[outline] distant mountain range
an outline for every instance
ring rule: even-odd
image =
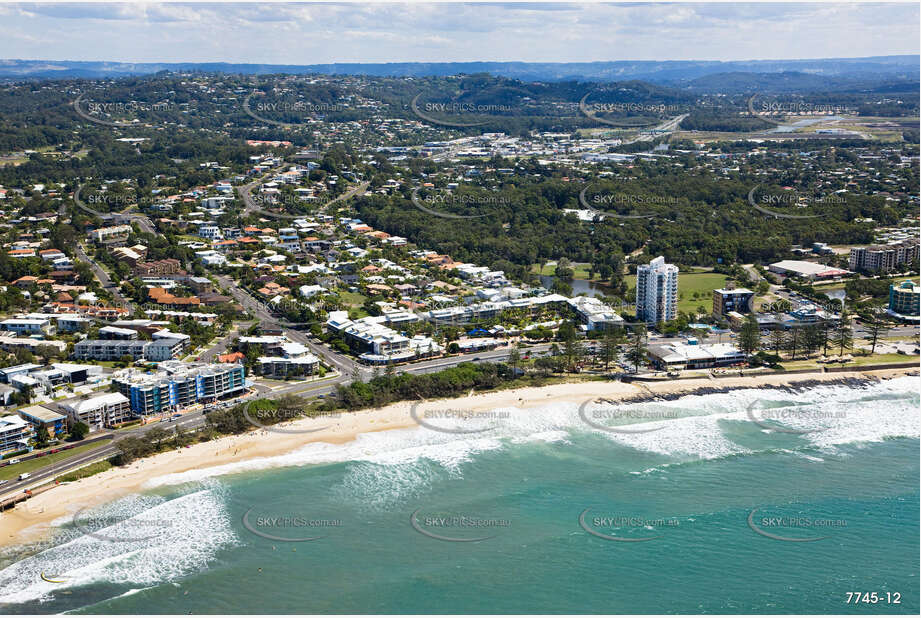
[[[178,72],[207,72],[241,74],[331,74],[406,77],[440,76],[482,73],[528,81],[587,81],[604,82],[640,80],[695,90],[721,88],[731,91],[750,91],[776,87],[780,89],[876,88],[896,82],[917,82],[921,63],[921,57],[913,55],[803,60],[699,61],[625,61],[574,63],[487,62],[417,63],[347,63],[304,65],[206,63],[132,63],[87,61],[0,60],[0,79],[46,79],[111,78],[146,75],[163,71]]]

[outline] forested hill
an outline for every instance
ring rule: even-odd
[[[634,79],[680,85],[708,76],[731,73],[753,73],[760,74],[793,73],[807,74],[825,80],[853,83],[859,81],[867,85],[903,80],[917,80],[920,65],[918,56],[903,55],[860,58],[793,60],[705,61],[622,61],[575,63],[479,62],[419,63],[344,63],[301,65],[204,63],[126,63],[114,61],[0,60],[0,79],[110,78],[151,74],[163,71],[182,72],[193,71],[244,74],[305,74],[309,73],[405,77],[440,76],[482,73],[530,81],[618,81]],[[824,81],[820,87],[829,88],[829,81]]]

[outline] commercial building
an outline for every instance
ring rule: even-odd
[[[245,368],[237,364],[190,365],[176,361],[161,363],[156,373],[144,373],[134,370],[124,370],[115,374],[113,384],[129,400],[131,409],[135,414],[143,416],[166,413],[184,409],[197,403],[212,402],[216,400],[240,395],[245,392]]]
[[[899,319],[909,321],[919,321],[921,318],[921,287],[910,280],[906,280],[897,286],[895,285],[890,285],[890,292],[888,310],[890,314]]]
[[[636,309],[637,319],[652,324],[670,321],[677,318],[678,283],[678,268],[674,265],[667,264],[663,256],[659,256],[646,265],[637,266],[636,297]]]
[[[890,272],[900,265],[909,265],[919,259],[919,239],[911,239],[893,244],[851,248],[849,256],[849,268],[853,270]]]
[[[713,290],[713,303],[712,314],[717,317],[726,316],[731,312],[746,313],[750,312],[750,304],[754,295],[753,291],[743,288],[725,288]]]
[[[67,401],[60,404],[61,408],[67,412],[72,423],[81,422],[85,423],[93,430],[116,426],[133,418],[128,399],[120,393],[107,393],[84,399]]]
[[[746,362],[746,355],[732,344],[714,344],[702,345],[698,343],[696,339],[689,339],[687,343],[678,342],[669,344],[649,347],[648,354],[650,359],[657,368],[666,370],[677,369],[694,369],[727,366]]]
[[[791,276],[798,276],[810,280],[830,278],[850,274],[850,271],[832,267],[826,265],[810,262],[794,260],[783,260],[769,265],[769,271],[780,274]]]

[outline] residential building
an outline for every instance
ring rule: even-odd
[[[180,260],[172,258],[165,259],[151,262],[140,262],[134,267],[133,274],[140,277],[151,276],[161,276],[182,273]]]
[[[569,304],[580,318],[587,331],[622,326],[624,322],[623,318],[614,312],[611,308],[606,305],[598,298],[586,296],[580,296],[569,299]]]
[[[890,292],[888,309],[890,314],[900,319],[918,321],[921,316],[921,287],[910,280],[906,280],[897,286],[895,285],[890,285]]]
[[[911,239],[892,244],[863,247],[854,247],[850,249],[849,260],[849,268],[853,270],[890,272],[901,265],[908,266],[919,259],[919,239]]]
[[[90,233],[90,237],[96,244],[106,244],[120,242],[124,242],[132,231],[131,225],[118,225],[117,226],[105,227],[94,230]]]
[[[41,426],[48,430],[48,435],[54,438],[63,435],[66,431],[66,416],[50,408],[43,405],[34,405],[19,410],[20,416],[33,425],[37,431]]]
[[[211,240],[219,240],[223,238],[221,230],[218,225],[202,225],[199,227],[198,234],[200,237],[205,238]]]
[[[754,295],[754,292],[745,288],[734,288],[728,287],[723,289],[715,289],[712,294],[713,302],[712,314],[716,317],[726,316],[731,312],[743,313],[749,313],[751,301]]]
[[[73,355],[75,359],[84,360],[118,361],[127,356],[134,360],[142,359],[159,362],[175,358],[181,354],[189,343],[190,339],[187,335],[165,331],[160,331],[153,334],[153,341],[148,341],[133,339],[107,339],[85,340],[78,342],[74,347]]]
[[[16,415],[0,416],[0,453],[15,451],[26,449],[31,449],[29,441],[35,434],[34,428],[31,424],[21,417]]]
[[[172,412],[183,409],[202,402],[210,402],[232,396],[242,395],[245,391],[245,368],[238,364],[191,365],[175,361],[161,363],[157,373],[144,373],[134,370],[124,370],[116,373],[112,381],[121,394],[127,397],[133,412],[142,416]]]
[[[54,333],[55,329],[49,319],[43,319],[10,318],[0,322],[0,329],[17,333],[17,334],[36,335],[49,335]]]
[[[92,431],[108,427],[113,427],[130,420],[133,416],[128,399],[120,393],[107,393],[84,399],[67,401],[60,404],[62,409],[66,410],[72,423],[82,422],[88,425]]]
[[[653,324],[674,320],[677,316],[678,284],[678,270],[677,266],[666,263],[663,256],[659,256],[646,265],[640,265],[637,269],[636,292],[636,309],[637,319]]]

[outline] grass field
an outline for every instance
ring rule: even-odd
[[[913,362],[918,363],[920,357],[915,355],[891,354],[876,354],[868,356],[855,356],[851,362],[845,363],[817,363],[815,359],[782,362],[781,367],[786,370],[795,370],[813,368],[819,368],[826,366],[831,368],[836,367],[860,367],[869,365],[886,364],[896,364]],[[832,349],[828,351],[832,354]]]
[[[589,279],[589,263],[571,263],[571,267],[574,272],[573,278],[578,279]],[[540,269],[540,265],[536,264],[532,265],[531,271],[545,276],[554,276],[556,273],[556,262],[553,262],[544,264],[543,269]]]
[[[339,292],[339,296],[342,300],[345,303],[352,306],[359,307],[363,305],[368,298],[360,293],[343,291]]]
[[[31,472],[35,470],[57,462],[90,449],[100,446],[100,442],[84,445],[65,451],[53,454],[27,461],[17,464],[0,468],[0,479],[10,480],[25,472]]]
[[[725,274],[713,273],[680,273],[678,283],[679,297],[678,310],[686,312],[696,312],[698,306],[704,306],[708,313],[712,308],[712,290],[723,287],[728,278]],[[628,287],[635,290],[636,278],[633,274],[625,278]],[[694,298],[696,292],[698,297]]]

